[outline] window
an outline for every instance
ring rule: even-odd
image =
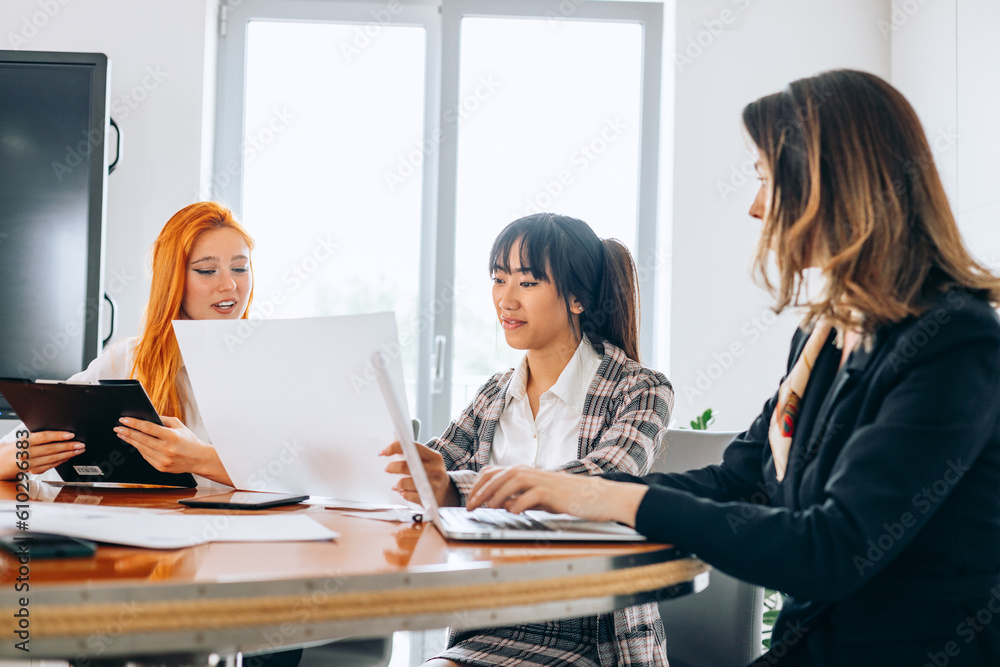
[[[555,211],[588,221],[600,237],[617,237],[636,253],[639,128],[640,124],[642,31],[639,23],[567,22],[552,26],[550,19],[464,18],[462,24],[459,93],[458,136],[455,333],[451,414],[456,414],[471,400],[479,386],[499,369],[517,365],[523,353],[506,346],[493,308],[487,262],[491,243],[505,225],[516,218],[541,211]]]
[[[653,340],[658,159],[662,6],[656,3],[570,1],[443,0],[439,3],[285,2],[246,0],[224,10],[224,36],[220,38],[215,195],[233,206],[256,239],[257,315],[265,317],[291,317],[396,310],[400,327],[410,402],[430,435],[440,433],[486,377],[517,362],[522,354],[508,349],[495,322],[487,266],[489,246],[504,224],[534,211],[559,211],[588,221],[600,235],[618,237],[634,252],[641,269],[644,359],[649,360]]]
[[[404,347],[405,377],[416,380],[417,308],[422,175],[419,169],[408,170],[396,182],[385,176],[396,169],[398,161],[407,161],[412,138],[421,136],[424,104],[425,34],[421,27],[387,26],[364,53],[344,52],[336,47],[356,40],[356,27],[349,24],[252,21],[248,24],[242,210],[244,222],[258,244],[254,254],[258,310],[267,310],[267,316],[298,317],[396,310]]]

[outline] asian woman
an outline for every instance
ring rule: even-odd
[[[600,239],[586,223],[568,216],[541,213],[512,221],[495,240],[489,258],[495,312],[507,344],[526,353],[517,368],[495,374],[478,391],[473,401],[442,435],[419,449],[439,504],[463,505],[480,472],[488,466],[520,464],[586,476],[616,471],[639,475],[649,471],[662,443],[673,402],[673,390],[666,377],[638,363],[638,294],[634,264],[628,250],[615,239]],[[451,633],[448,649],[427,665],[596,664],[666,665],[663,629],[655,602],[598,617]],[[406,475],[395,487],[408,500],[418,501],[413,480]],[[390,462],[387,471],[408,475],[405,461]],[[400,454],[398,442],[382,453]]]

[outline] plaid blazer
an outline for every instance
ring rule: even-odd
[[[586,395],[578,440],[578,458],[555,469],[572,473],[596,475],[608,472],[627,472],[634,475],[644,475],[650,471],[663,442],[674,400],[672,385],[663,374],[646,368],[628,358],[622,350],[604,340],[598,344],[603,347],[603,358]],[[505,402],[509,383],[514,370],[493,375],[479,390],[471,403],[440,437],[429,441],[426,445],[440,452],[464,504],[479,471],[488,464],[494,436]],[[645,666],[667,665],[664,631],[656,603],[645,603],[602,615],[598,621],[598,649],[602,665]]]

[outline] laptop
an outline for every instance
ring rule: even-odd
[[[567,515],[532,510],[517,515],[498,508],[480,508],[470,511],[462,507],[439,507],[412,436],[411,423],[405,404],[386,368],[387,363],[382,354],[378,353],[371,358],[377,381],[425,512],[435,526],[447,539],[481,541],[588,541],[611,542],[644,542],[646,538],[631,528],[615,522],[594,522]]]

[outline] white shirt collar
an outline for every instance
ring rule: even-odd
[[[582,414],[590,384],[602,361],[602,357],[594,350],[587,337],[583,336],[576,350],[557,380],[543,395],[550,393],[574,411]],[[510,380],[505,398],[505,408],[515,399],[526,400],[527,356],[525,354]]]

